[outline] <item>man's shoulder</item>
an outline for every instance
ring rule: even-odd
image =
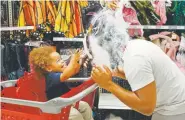
[[[128,42],[128,45],[131,46],[137,46],[135,47],[140,46],[146,46],[144,47],[150,46],[154,46],[156,45],[151,42],[146,40],[138,39],[134,39],[136,40],[132,40]]]
[[[132,40],[131,42],[130,40],[126,49],[127,54],[126,52],[126,54],[129,56],[139,56],[137,55],[141,56],[145,56],[149,57],[155,53],[157,53],[162,52],[159,47],[152,43],[152,42],[144,40]]]

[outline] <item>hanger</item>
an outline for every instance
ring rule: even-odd
[[[119,3],[122,4],[122,7],[124,4],[124,7],[128,8],[132,8],[131,4],[130,4],[129,0],[124,0]]]
[[[42,45],[43,41],[31,41],[31,40],[25,43],[26,46],[36,47],[40,47]]]

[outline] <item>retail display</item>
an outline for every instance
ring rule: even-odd
[[[83,28],[81,11],[80,7],[86,7],[88,4],[88,2],[83,1],[79,2],[81,1],[60,1],[57,14],[55,26],[55,30],[59,32],[63,32],[64,33],[66,37],[72,38],[78,35],[84,31]]]
[[[161,32],[161,33],[153,35],[150,36],[150,39],[156,44],[171,58],[177,65],[181,71],[185,74],[185,68],[183,64],[184,61],[181,60],[181,62],[177,61],[178,56],[175,55],[177,55],[178,47],[180,48],[178,49],[181,49],[181,47],[179,47],[180,45],[180,39],[178,35],[174,33],[168,32]],[[182,35],[181,41],[185,41],[184,40]]]
[[[5,39],[1,41],[1,48],[2,52],[1,61],[1,66],[2,70],[1,77],[1,81],[8,80],[13,80],[17,79],[22,76],[23,76],[25,70],[26,71],[30,71],[29,68],[28,58],[29,52],[35,47],[30,43],[27,44],[29,45],[26,45],[27,41],[24,41],[20,42],[15,39],[13,40],[5,40]],[[44,45],[43,44],[43,43],[40,45],[39,43],[39,46]]]
[[[137,15],[139,20],[142,25],[155,25],[159,23],[160,22],[160,18],[156,13],[154,10],[150,1],[130,1],[131,4],[137,12],[138,13]]]
[[[51,1],[21,1],[20,8],[20,13],[19,17],[18,26],[35,26],[36,28],[36,25],[41,24],[48,22],[53,25],[54,25],[56,16],[56,7],[55,7],[53,2]]]
[[[5,27],[9,26],[9,22],[7,21],[9,21],[8,14],[8,2],[6,1],[1,1],[1,27]]]
[[[123,15],[123,19],[126,20],[124,21],[130,23],[130,25],[141,25],[137,17],[137,13],[136,12],[131,6],[125,5],[124,4],[122,11]],[[143,30],[141,29],[129,29],[128,32],[131,37],[138,36],[143,36]]]
[[[161,20],[158,24],[158,25],[162,25],[166,23],[167,19],[166,14],[166,6],[165,1],[163,1],[157,0],[152,3],[152,4],[157,15],[159,15]]]
[[[167,9],[167,18],[170,18],[168,19],[167,20],[167,24],[174,25],[184,25],[185,23],[185,8],[184,10],[185,6],[185,1],[173,1],[172,3],[172,7],[168,8]]]

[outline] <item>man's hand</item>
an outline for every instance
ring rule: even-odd
[[[83,53],[81,56],[80,60],[80,64],[84,66],[85,67],[87,67],[88,64],[90,59],[89,59],[87,54]]]
[[[95,67],[94,66],[91,74],[92,79],[97,83],[98,83],[99,86],[109,91],[110,88],[112,83],[113,83],[112,80],[112,74],[108,67],[107,66],[103,66],[103,68],[102,68],[99,66]]]
[[[112,76],[118,77],[124,79],[126,79],[125,74],[122,68],[120,67],[115,68],[112,72]]]

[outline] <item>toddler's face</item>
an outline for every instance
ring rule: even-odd
[[[54,52],[50,54],[51,59],[52,59],[50,67],[50,71],[55,72],[63,72],[66,67],[66,64],[62,59],[59,53],[55,52]]]

